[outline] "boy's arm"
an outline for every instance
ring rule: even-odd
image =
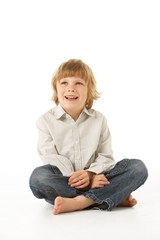
[[[115,165],[115,161],[113,157],[112,145],[111,141],[111,137],[110,132],[108,127],[106,118],[104,116],[103,120],[100,137],[98,146],[96,152],[96,156],[95,161],[91,164],[89,168],[84,170],[93,172],[97,174],[100,174],[108,171],[114,167]]]
[[[37,148],[38,153],[41,159],[44,164],[50,164],[58,167],[59,169],[63,174],[63,175],[67,176],[73,173],[74,171],[73,166],[70,160],[67,158],[58,154],[56,149],[54,141],[49,131],[42,118],[39,118],[36,123],[38,131],[39,136]]]

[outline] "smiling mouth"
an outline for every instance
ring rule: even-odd
[[[65,96],[66,99],[72,101],[73,99],[73,101],[78,99],[78,96]]]

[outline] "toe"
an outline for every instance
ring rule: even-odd
[[[128,198],[129,201],[132,201],[133,199],[132,195],[129,195]]]

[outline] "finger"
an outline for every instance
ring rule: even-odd
[[[93,183],[91,187],[92,188],[98,188],[103,187],[110,184],[110,182],[103,181],[99,181],[94,183]]]
[[[86,175],[82,173],[83,174],[76,174],[78,175],[73,178],[69,179],[69,182],[67,183],[71,184],[75,183],[86,178]]]
[[[104,179],[99,179],[98,181],[98,179],[94,182],[98,183],[102,183],[109,184],[110,182],[108,180]]]
[[[70,182],[68,183],[72,183],[70,184],[75,183],[79,181],[83,181],[81,180],[85,179],[81,174],[80,176],[75,178]]]
[[[103,185],[97,184],[99,185],[92,185],[91,188],[101,188],[105,186]]]
[[[72,181],[76,176],[77,178],[78,173],[76,172],[75,172],[70,176],[69,181]]]
[[[72,174],[72,175],[71,180],[72,178],[72,177],[76,177],[82,175],[88,175],[86,171],[84,170],[80,170],[75,172]]]
[[[74,187],[82,185],[88,182],[87,179],[83,179],[81,180],[80,180],[76,182],[71,184],[71,187]]]
[[[106,180],[102,182],[109,184],[110,184],[110,181]]]
[[[77,175],[75,174],[73,175],[69,178],[68,183],[76,182],[75,181],[75,180],[77,177]]]
[[[85,173],[82,171],[77,171],[75,172],[71,175],[70,179],[72,179],[81,175]]]
[[[75,188],[79,189],[87,187],[89,184],[90,183],[86,183],[84,184],[83,184],[79,186],[75,187]]]
[[[107,181],[100,181],[99,184],[102,185],[102,184],[105,185],[109,185],[111,183],[109,181],[105,182]]]
[[[79,178],[81,177],[77,177],[68,182],[69,185],[74,184],[77,182],[78,182],[83,179]]]
[[[101,181],[108,182],[110,181],[106,178],[104,177],[99,180]]]

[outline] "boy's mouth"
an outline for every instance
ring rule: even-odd
[[[65,99],[71,102],[73,102],[77,100],[78,98],[78,96],[71,95],[67,95],[66,94]]]

